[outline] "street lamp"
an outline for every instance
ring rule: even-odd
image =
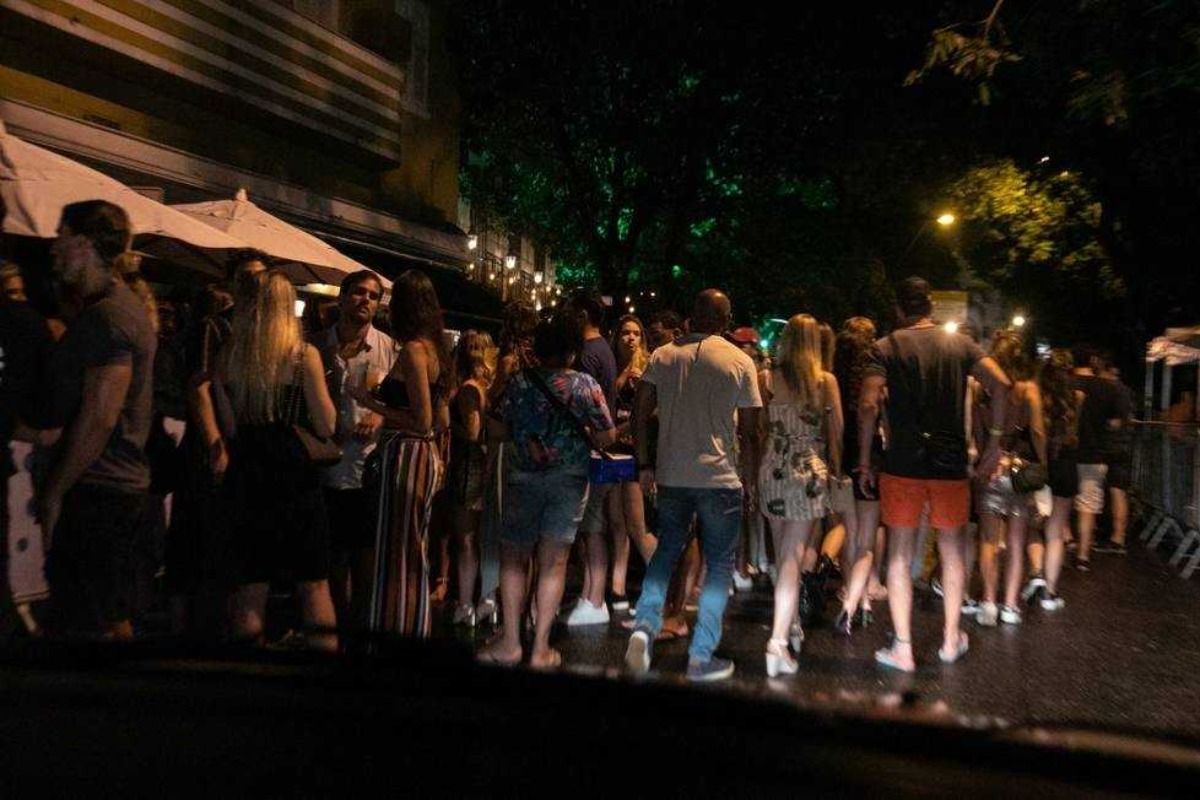
[[[952,334],[957,332],[959,328],[959,324],[955,321],[950,321],[945,323],[943,327],[946,332]]]
[[[933,220],[926,218],[921,225],[903,253],[896,263],[895,269],[898,270],[927,229],[931,221],[935,221],[943,228],[947,228],[953,225],[957,220],[956,216],[949,211],[945,211]]]
[[[517,264],[517,257],[510,254],[505,256],[504,263],[506,269],[511,270],[515,268]]]
[[[1015,328],[1021,328],[1025,326],[1026,322],[1026,318],[1020,314],[1016,314],[1012,319],[1012,326]]]
[[[467,238],[467,248],[469,251],[473,251],[477,249],[478,245],[478,236],[474,234],[470,234]]]
[[[544,271],[535,271],[533,277],[534,283],[539,285],[543,283],[544,279]]]

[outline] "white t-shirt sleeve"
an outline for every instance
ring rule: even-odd
[[[737,408],[757,408],[763,406],[756,371],[752,362],[747,358],[748,365],[744,365],[739,370],[739,380]]]
[[[661,354],[657,351],[652,354],[649,362],[643,374],[641,379],[652,384],[659,384],[660,374],[662,369],[661,362]]]

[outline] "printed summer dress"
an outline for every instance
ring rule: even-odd
[[[822,433],[823,414],[795,404],[772,403],[767,406],[769,423],[767,443],[759,475],[760,500],[763,512],[774,518],[802,521],[823,518],[828,512],[828,469],[822,456],[826,448]]]

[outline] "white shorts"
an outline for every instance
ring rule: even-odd
[[[1105,482],[1108,469],[1108,464],[1077,464],[1079,481],[1078,492],[1075,499],[1075,507],[1076,511],[1094,514],[1099,514],[1103,512],[1105,504]]]

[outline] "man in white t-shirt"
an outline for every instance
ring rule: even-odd
[[[657,496],[659,544],[647,568],[636,615],[638,621],[626,654],[626,664],[637,675],[649,671],[651,645],[661,628],[664,601],[673,570],[688,540],[693,517],[697,517],[708,574],[699,603],[697,626],[689,648],[688,679],[695,681],[723,680],[733,675],[734,664],[713,654],[720,641],[723,614],[727,602],[742,513],[743,484],[739,476],[739,455],[743,464],[754,464],[761,402],[753,360],[721,336],[732,320],[729,298],[713,288],[698,294],[693,311],[692,333],[656,349],[639,385],[633,424],[642,487],[647,496]],[[648,421],[658,410],[657,463],[649,460]],[[753,481],[754,469],[740,471]]]

